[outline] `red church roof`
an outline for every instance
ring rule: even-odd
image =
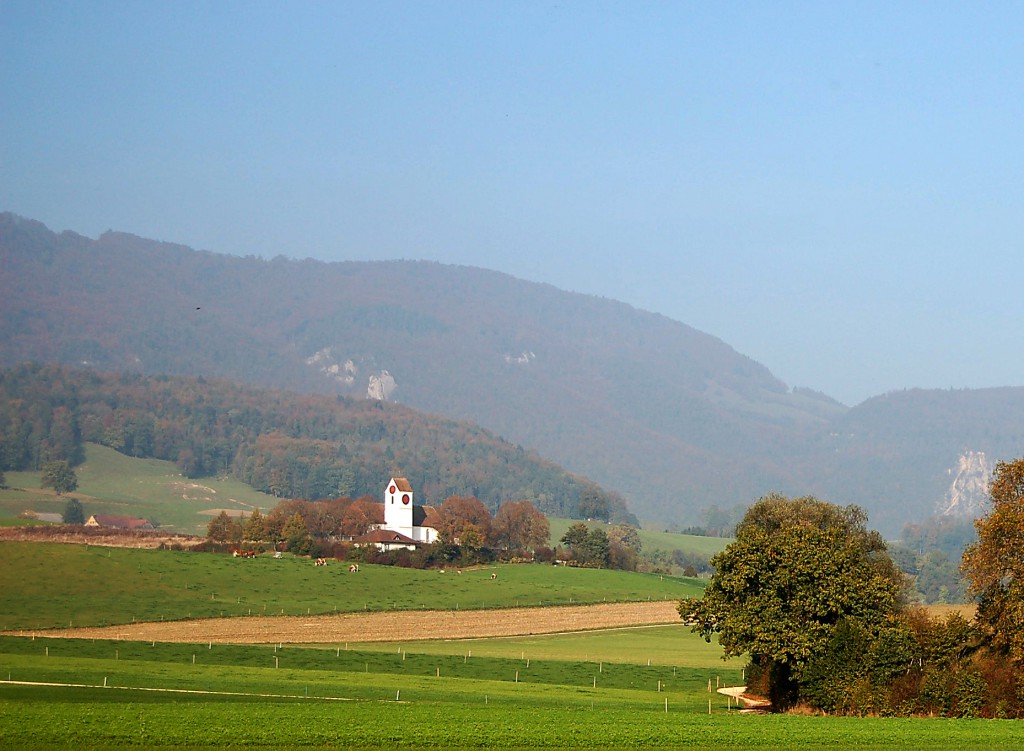
[[[376,529],[354,539],[355,543],[398,543],[410,545],[414,545],[418,544],[416,541],[395,531],[383,529]]]

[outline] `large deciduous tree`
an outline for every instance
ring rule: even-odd
[[[499,508],[492,525],[492,537],[497,547],[509,552],[526,551],[546,544],[550,535],[550,528],[547,518],[530,501],[508,501]]]
[[[57,495],[74,491],[78,486],[78,478],[67,460],[46,462],[42,469],[41,488],[52,488]]]
[[[242,534],[242,525],[240,521],[229,517],[226,511],[222,510],[217,516],[212,519],[208,525],[207,534],[207,538],[211,541],[217,543],[236,543],[240,541]]]
[[[487,539],[491,532],[492,517],[488,509],[481,501],[474,497],[464,497],[452,496],[442,503],[439,510],[441,519],[438,531],[441,539],[447,542],[457,542],[463,544],[462,538],[471,527],[479,543],[479,538]]]
[[[603,568],[608,567],[609,559],[610,543],[608,533],[601,527],[589,528],[585,523],[579,522],[572,525],[559,541],[570,549],[574,561],[581,565]]]
[[[969,580],[971,591],[980,596],[977,619],[992,647],[1006,654],[1018,665],[1024,662],[1024,458],[1009,462],[998,462],[990,488],[992,508],[989,514],[976,522],[978,539],[964,554],[962,568]]]
[[[856,506],[840,507],[809,497],[792,500],[773,494],[753,505],[737,528],[737,540],[712,559],[714,575],[702,598],[686,598],[679,603],[679,614],[709,641],[716,632],[727,657],[749,654],[753,665],[767,675],[767,689],[776,706],[785,706],[799,697],[802,672],[810,659],[824,652],[839,624],[845,622],[870,635],[877,634],[902,607],[903,577],[887,556],[881,535],[866,529],[866,514]]]
[[[370,497],[362,497],[349,504],[342,517],[340,530],[343,535],[357,537],[366,533],[374,526],[383,523],[383,513],[380,508],[380,504]]]

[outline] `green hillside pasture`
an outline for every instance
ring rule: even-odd
[[[677,550],[681,550],[685,553],[699,556],[707,560],[731,543],[733,538],[717,538],[642,529],[638,531],[641,544],[641,553],[660,551],[668,555]],[[549,518],[552,548],[557,545],[571,525],[581,523],[578,519]],[[584,522],[589,527],[599,526],[607,529],[613,527],[602,522],[589,521]]]
[[[1013,721],[869,719],[741,715],[728,709],[726,697],[707,691],[710,670],[615,664],[598,673],[594,663],[532,660],[529,669],[522,660],[474,657],[463,660],[437,656],[320,649],[147,644],[101,641],[0,638],[0,722],[4,747],[24,749],[197,748],[249,747],[296,748],[502,748],[589,748],[874,749],[1021,748],[1024,726]],[[78,684],[83,687],[19,685],[12,681]]]
[[[40,473],[5,471],[7,488],[0,489],[0,515],[3,526],[12,526],[14,520],[24,511],[29,510],[45,513],[62,513],[68,497],[59,497],[51,491],[39,489]]]
[[[689,535],[662,531],[646,530],[641,530],[640,535],[643,550],[648,551],[659,550],[669,554],[678,549],[691,554],[699,554],[709,560],[733,541],[733,538],[724,538]]]
[[[349,574],[344,564],[316,567],[309,559],[266,555],[251,559],[237,559],[222,554],[0,541],[0,588],[5,606],[0,610],[0,629],[24,630],[225,616],[270,615],[298,615],[369,610],[477,609],[626,601],[673,600],[701,593],[702,582],[679,577],[538,565],[512,565],[466,570],[462,575],[384,566],[362,565],[359,574]]]
[[[204,478],[193,480],[182,476],[173,462],[127,457],[109,448],[95,444],[86,444],[86,463],[75,469],[80,488],[71,495],[82,500],[86,514],[104,513],[135,516],[154,520],[165,530],[188,534],[205,534],[207,525],[219,509],[248,514],[257,507],[264,512],[276,505],[280,499],[259,492],[232,478]],[[0,515],[16,516],[27,508],[42,512],[61,512],[68,498],[38,491],[41,472],[7,472],[8,490],[0,491]]]

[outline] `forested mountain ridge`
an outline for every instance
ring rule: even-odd
[[[850,409],[816,392],[789,389],[765,368],[715,338],[657,314],[480,269],[414,261],[329,263],[225,256],[111,232],[94,240],[68,232],[55,234],[39,223],[4,213],[0,217],[0,366],[31,360],[109,371],[213,376],[272,387],[366,398],[368,394],[479,425],[624,495],[638,516],[668,525],[693,523],[702,507],[743,505],[772,490],[791,495],[815,493],[838,503],[860,503],[892,531],[908,519],[928,515],[942,500],[951,469],[964,451],[981,451],[998,460],[1022,451],[1019,437],[1024,391],[965,392],[959,400],[949,392],[893,393]],[[907,442],[907,429],[937,421],[941,430],[922,429],[925,443]],[[974,417],[975,401],[991,419],[980,430]]]
[[[229,474],[261,491],[280,497],[315,499],[377,495],[388,476],[407,475],[425,502],[439,504],[450,496],[475,496],[494,510],[507,500],[529,500],[546,513],[565,516],[597,508],[620,520],[632,520],[621,498],[471,424],[423,414],[401,405],[323,395],[305,395],[197,377],[99,373],[50,365],[26,364],[0,371],[0,463],[12,469],[33,469],[50,460],[80,461],[84,442],[101,443],[129,456],[171,460],[188,477]]]

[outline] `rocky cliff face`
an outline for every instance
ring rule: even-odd
[[[989,483],[994,467],[984,452],[968,450],[961,454],[956,467],[947,471],[951,478],[951,483],[944,500],[939,504],[938,513],[944,516],[952,516],[978,518],[986,513],[989,499]]]
[[[397,387],[397,384],[393,376],[386,370],[382,370],[379,375],[370,375],[366,398],[381,401],[386,401]]]

